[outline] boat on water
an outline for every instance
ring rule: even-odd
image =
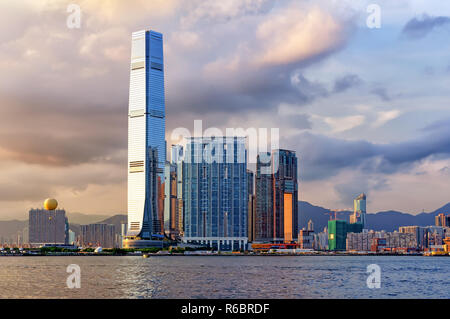
[[[149,255],[144,253],[142,256],[144,258],[148,258],[149,256]]]

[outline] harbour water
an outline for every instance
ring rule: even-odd
[[[390,256],[186,256],[130,257],[75,256],[73,257],[0,257],[0,298],[446,298],[450,298],[450,257]],[[366,267],[371,264],[378,264],[381,269],[381,289],[369,289],[366,282],[368,275]],[[66,282],[69,275],[66,271],[69,264],[79,265],[80,269],[81,288],[68,288]]]

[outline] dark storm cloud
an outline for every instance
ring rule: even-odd
[[[227,85],[226,81],[217,83],[204,81],[198,78],[197,81],[187,82],[184,84],[183,93],[169,94],[167,102],[169,106],[167,111],[177,113],[182,112],[194,112],[198,114],[203,114],[206,110],[211,114],[218,112],[250,112],[256,109],[261,110],[275,109],[281,103],[290,103],[299,105],[303,105],[311,102],[318,98],[328,96],[328,92],[322,83],[314,82],[309,80],[300,73],[292,74],[292,71],[285,68],[271,68],[267,69],[255,71],[251,73],[246,73],[238,74],[232,85]]]
[[[435,17],[425,14],[420,17],[415,17],[408,21],[405,25],[401,33],[409,38],[414,38],[416,39],[425,37],[428,34],[434,29],[439,27],[446,26],[450,23],[450,17],[444,16],[439,16]]]
[[[408,141],[388,144],[377,144],[365,141],[350,141],[318,135],[306,132],[285,141],[287,145],[296,150],[301,160],[301,177],[306,180],[316,180],[325,179],[337,174],[343,169],[361,170],[367,173],[373,173],[392,174],[404,170],[410,169],[412,165],[431,156],[448,158],[450,154],[450,118],[427,129],[422,136]]]
[[[361,78],[358,75],[354,74],[348,74],[346,75],[341,77],[335,80],[334,87],[333,91],[336,93],[339,93],[351,88],[354,87],[361,85],[363,82]]]

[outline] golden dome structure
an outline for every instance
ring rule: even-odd
[[[58,204],[57,200],[52,198],[49,198],[45,200],[44,204],[44,208],[47,210],[55,210],[57,208]]]

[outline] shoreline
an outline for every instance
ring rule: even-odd
[[[233,253],[225,254],[147,254],[143,253],[137,254],[116,254],[82,253],[67,253],[63,254],[6,254],[0,255],[0,259],[2,257],[8,258],[9,257],[91,257],[95,256],[100,257],[139,257],[148,256],[144,258],[163,257],[238,257],[307,257],[314,256],[327,257],[338,256],[336,257],[366,256],[364,257],[371,256],[375,257],[382,256],[389,256],[396,257],[394,256],[415,257],[450,257],[450,255],[434,255],[412,254],[375,254],[363,253],[359,254],[343,253],[332,254],[328,253],[324,253],[310,254],[306,253],[300,254],[288,254],[284,253],[280,254],[231,254]]]

